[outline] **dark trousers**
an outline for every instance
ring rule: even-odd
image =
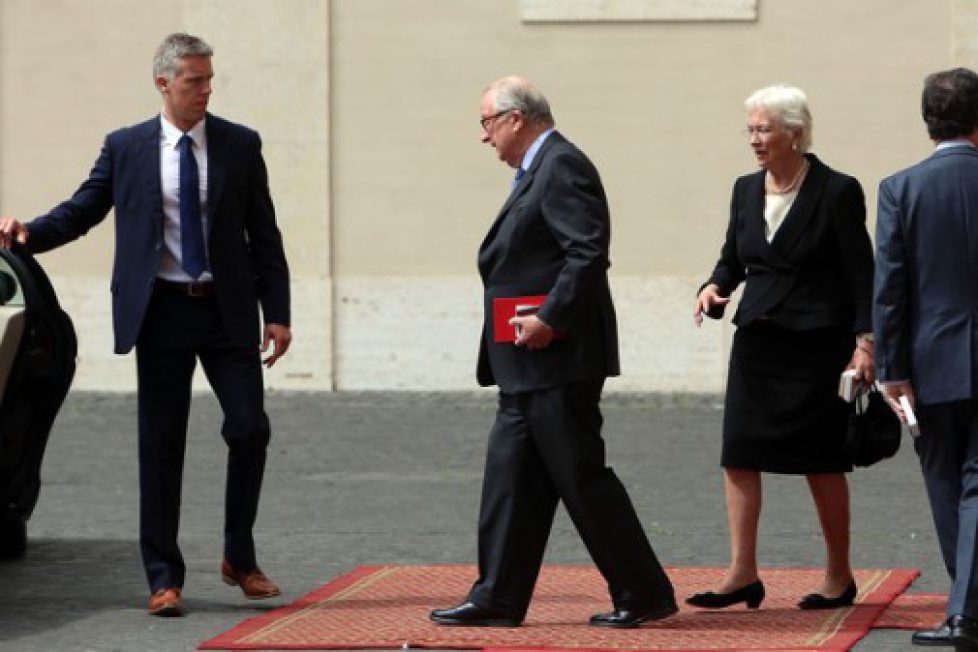
[[[185,565],[177,543],[183,469],[193,374],[198,357],[225,415],[221,433],[228,447],[225,501],[224,554],[232,566],[245,571],[257,567],[252,530],[256,516],[270,430],[263,406],[264,393],[258,347],[240,347],[229,342],[214,298],[178,296],[158,289],[153,294],[136,347],[138,381],[140,500],[140,544],[143,561],[151,591],[184,585]]]
[[[599,404],[604,379],[519,394],[500,393],[497,415],[489,437],[479,522],[479,576],[468,598],[480,606],[498,609],[518,617],[525,616],[542,561],[558,502],[562,500],[594,562],[607,581],[614,605],[619,608],[637,607],[674,599],[674,590],[655,555],[639,521],[627,493],[612,469],[605,466],[605,448],[600,432],[603,421]]]
[[[978,400],[963,401],[919,406],[917,410],[921,435],[915,439],[914,443],[920,462],[942,555],[952,582],[947,608],[947,615],[963,614],[978,619],[978,549],[976,545],[978,541]]]

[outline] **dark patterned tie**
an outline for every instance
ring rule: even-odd
[[[525,171],[520,165],[517,169],[513,183],[513,188],[515,188],[518,183],[525,173]]]
[[[206,259],[200,201],[200,186],[197,162],[193,152],[194,141],[188,134],[184,134],[178,142],[180,153],[180,171],[179,190],[182,267],[192,279],[198,279],[206,268]]]

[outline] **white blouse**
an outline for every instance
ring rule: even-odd
[[[765,196],[764,215],[766,225],[765,230],[766,239],[770,243],[798,194],[797,190],[792,192],[780,194],[768,193]]]

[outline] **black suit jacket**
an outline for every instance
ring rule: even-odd
[[[885,381],[911,380],[918,400],[925,405],[978,398],[978,151],[970,147],[954,147],[935,151],[929,158],[880,182],[876,234],[877,254],[874,299],[875,353],[878,377]]]
[[[210,114],[206,118],[208,169],[208,254],[217,300],[229,338],[241,346],[257,345],[260,336],[259,301],[266,323],[290,324],[289,274],[279,230],[276,225],[258,133]],[[74,240],[102,221],[110,209],[115,206],[115,254],[111,283],[116,353],[129,352],[137,340],[163,254],[163,208],[160,171],[160,119],[157,115],[146,122],[110,133],[89,176],[70,199],[27,224],[29,233],[28,248],[37,254]]]
[[[742,327],[764,316],[793,331],[840,325],[855,332],[869,331],[871,327],[871,300],[873,265],[872,248],[865,225],[864,195],[858,180],[830,169],[809,153],[810,168],[796,198],[771,242],[766,242],[764,213],[765,170],[741,177],[735,183],[732,196],[730,220],[719,260],[707,284],[716,282],[723,296],[729,296],[742,281],[747,282],[733,322]],[[708,314],[715,319],[723,315],[722,306]]]
[[[547,136],[531,165],[507,199],[486,236],[479,251],[478,266],[484,286],[485,316],[476,375],[481,385],[497,384],[503,393],[524,392],[619,374],[616,319],[608,282],[610,223],[608,206],[598,172],[585,155],[556,131]],[[547,294],[537,316],[564,335],[544,349],[532,351],[509,343],[494,343],[491,309],[494,298]]]

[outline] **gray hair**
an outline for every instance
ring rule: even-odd
[[[808,105],[808,99],[806,93],[797,87],[781,84],[777,84],[760,89],[751,94],[744,102],[745,109],[749,112],[758,109],[762,109],[768,112],[779,124],[789,129],[800,131],[799,149],[801,153],[807,152],[811,147],[812,143],[813,121]]]
[[[529,81],[520,77],[505,77],[494,82],[487,87],[486,92],[494,91],[494,107],[497,112],[519,110],[526,118],[528,122],[542,124],[551,127],[555,125],[555,121],[552,115],[549,104],[543,94]]]
[[[167,36],[156,50],[153,63],[153,72],[154,78],[161,75],[172,81],[179,67],[180,60],[186,57],[201,56],[211,57],[213,53],[212,47],[198,37],[185,33],[174,33]]]

